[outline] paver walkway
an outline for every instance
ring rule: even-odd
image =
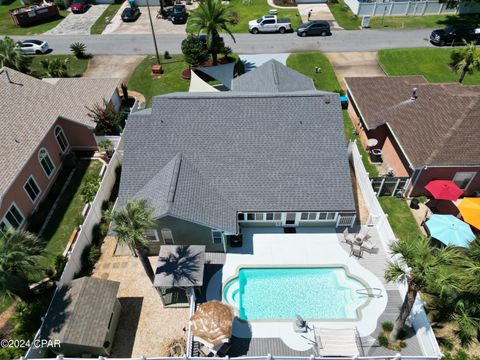
[[[63,35],[90,35],[90,29],[96,21],[103,13],[108,6],[108,4],[101,4],[99,5],[92,5],[85,13],[79,14],[71,14],[64,19],[63,21],[54,28],[44,33],[44,34]]]

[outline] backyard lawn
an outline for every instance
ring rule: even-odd
[[[91,34],[101,34],[104,30],[107,25],[112,19],[118,11],[119,9],[122,5],[121,3],[117,4],[110,4],[103,13],[97,20],[91,28],[90,31]]]
[[[361,18],[353,14],[350,8],[345,4],[343,0],[339,0],[336,2],[329,2],[328,5],[331,12],[339,26],[340,26],[346,30],[355,30],[360,28],[361,24]]]
[[[55,260],[57,256],[62,254],[75,228],[83,222],[82,211],[85,205],[80,195],[80,190],[85,178],[91,174],[99,174],[103,164],[99,161],[86,161],[82,160],[77,163],[75,171],[69,183],[64,191],[60,196],[57,206],[43,232],[40,237],[46,242],[45,251],[45,255],[39,262],[39,267],[43,269],[53,269],[55,264]],[[31,274],[31,281],[39,281],[46,275],[40,272],[35,274]]]
[[[38,77],[43,77],[44,70],[41,64],[41,60],[46,59],[53,59],[57,58],[62,59],[69,58],[69,67],[68,69],[69,77],[81,77],[88,67],[89,59],[78,59],[72,55],[37,55],[31,57],[32,61],[30,65],[30,70],[32,75]]]
[[[19,27],[15,26],[9,14],[9,10],[12,9],[17,8],[22,6],[20,0],[16,0],[11,3],[7,5],[0,5],[0,34],[5,35],[25,35],[40,34],[47,31],[51,29],[60,23],[69,13],[65,10],[60,10],[61,17],[45,23],[28,27]]]
[[[128,83],[128,88],[133,91],[137,91],[143,94],[146,99],[146,106],[151,108],[152,97],[163,94],[175,92],[184,92],[188,91],[190,82],[181,78],[181,73],[184,69],[188,68],[188,64],[184,61],[182,55],[173,55],[171,60],[162,60],[162,70],[165,72],[158,78],[152,78],[151,73],[151,66],[155,64],[156,60],[154,56],[147,56],[135,69]]]
[[[272,7],[268,5],[267,0],[252,0],[248,1],[240,0],[232,0],[229,2],[233,17],[238,18],[239,22],[236,24],[230,26],[231,33],[244,33],[248,32],[248,21],[259,18],[264,15],[268,15],[269,11]],[[291,20],[293,29],[296,29],[301,23],[301,19],[296,8],[291,9],[278,9],[278,18],[288,18]],[[187,32],[192,32],[191,28],[188,22],[187,27]],[[223,36],[229,36],[228,34]]]
[[[423,236],[417,224],[415,219],[412,214],[407,203],[404,199],[399,199],[395,197],[390,197],[386,196],[384,197],[378,197],[379,201],[385,213],[388,214],[388,220],[396,236],[401,239],[416,240],[419,236]]]
[[[388,16],[382,17],[380,16],[372,17],[370,23],[370,28],[442,28],[449,25],[468,23],[476,24],[480,19],[480,15],[430,15],[428,16]]]
[[[427,48],[425,49],[383,49],[378,52],[379,62],[380,65],[388,75],[394,76],[417,75],[422,75],[430,82],[458,82],[458,75],[450,69],[448,65],[450,61],[451,49]],[[464,84],[469,85],[480,85],[480,72],[478,71],[472,75],[466,74]]]

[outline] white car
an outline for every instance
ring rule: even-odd
[[[20,51],[23,53],[28,54],[42,54],[46,53],[49,49],[48,43],[44,41],[38,40],[26,40],[21,43],[20,47]]]

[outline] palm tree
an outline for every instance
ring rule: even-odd
[[[466,74],[473,74],[473,72],[480,69],[480,50],[476,46],[474,42],[469,43],[464,41],[465,46],[463,48],[453,51],[451,55],[451,60],[450,67],[458,73],[459,77],[459,82],[462,83]]]
[[[396,260],[390,263],[385,271],[384,277],[389,282],[401,281],[406,283],[407,287],[407,291],[398,317],[396,320],[394,328],[390,335],[391,341],[396,341],[400,332],[404,327],[406,321],[409,316],[418,293],[422,292],[436,294],[440,294],[450,287],[453,281],[453,273],[449,267],[456,256],[456,251],[453,247],[437,248],[431,247],[429,243],[429,239],[425,237],[419,237],[417,240],[410,240],[402,239],[393,243],[390,247],[393,257]]]
[[[118,243],[126,245],[130,248],[134,256],[138,256],[147,275],[153,284],[154,278],[154,272],[148,258],[148,251],[147,247],[149,242],[145,234],[146,231],[153,228],[156,225],[152,218],[153,208],[149,207],[145,199],[130,200],[121,208],[107,214],[107,218],[113,222],[113,231],[117,234]]]
[[[23,72],[27,72],[30,61],[30,59],[20,51],[20,42],[16,42],[10,37],[6,36],[3,40],[0,40],[0,67],[8,67],[15,70]]]
[[[59,58],[52,59],[44,59],[40,61],[41,65],[45,71],[44,76],[54,78],[64,77],[68,77],[68,71],[69,61],[68,57],[63,60]]]
[[[18,230],[10,228],[4,232],[0,238],[0,293],[7,297],[15,297],[17,296],[23,300],[28,301],[32,300],[33,294],[29,288],[27,278],[29,273],[37,270],[36,264],[43,251],[43,245],[38,237],[34,234],[22,230]]]
[[[227,32],[235,43],[235,39],[229,28],[231,21],[228,11],[229,7],[222,4],[221,0],[203,0],[198,8],[194,11],[193,11],[189,21],[193,29],[198,33],[205,32],[207,36],[207,46],[212,55],[213,65],[217,65],[218,43],[221,39],[219,33],[223,31]]]

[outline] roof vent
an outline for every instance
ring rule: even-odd
[[[329,97],[325,97],[325,104],[330,104],[331,100]]]
[[[416,100],[418,96],[417,97],[417,92],[418,88],[417,87],[413,87],[412,90],[412,95],[410,99],[411,100]]]

